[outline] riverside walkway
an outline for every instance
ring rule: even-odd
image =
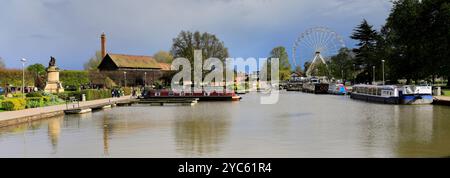
[[[12,111],[0,112],[0,127],[4,127],[21,123],[30,122],[36,120],[43,119],[56,116],[63,115],[68,105],[70,109],[73,105],[71,103],[67,105],[63,104],[59,105],[28,109],[16,111]],[[118,98],[111,98],[95,100],[91,101],[79,102],[79,107],[85,107],[109,103],[114,103],[126,101],[132,98],[129,96],[125,96]],[[76,107],[78,107],[78,103],[75,103]]]
[[[434,100],[433,104],[441,105],[445,105],[450,106],[450,96],[434,96]]]

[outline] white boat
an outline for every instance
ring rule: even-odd
[[[433,102],[432,91],[432,86],[418,86],[406,85],[402,86],[388,85],[381,86],[377,85],[355,85],[352,90],[351,97],[353,99],[363,100],[367,101],[384,103],[389,104],[430,104]]]

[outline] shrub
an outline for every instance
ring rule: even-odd
[[[131,95],[131,88],[129,87],[125,87],[123,88],[124,94],[125,96],[130,95]]]
[[[4,110],[11,111],[21,110],[25,109],[26,105],[26,100],[22,98],[10,98],[12,99],[7,99],[2,102],[2,106]]]
[[[44,101],[43,97],[27,97],[26,100],[26,108],[36,108],[44,106]]]
[[[59,93],[58,92],[58,97],[64,100],[68,100],[70,97],[74,97],[78,100],[81,100],[81,95],[82,93],[78,91],[67,91],[69,92]]]
[[[103,89],[101,90],[86,90],[82,92],[82,93],[86,95],[86,100],[90,101],[91,100],[102,99],[106,98],[110,98],[111,96],[111,90]]]
[[[41,97],[44,95],[40,92],[30,92],[32,93],[28,93],[27,92],[26,97]]]

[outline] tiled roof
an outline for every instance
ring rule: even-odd
[[[138,56],[134,55],[114,54],[108,54],[115,64],[120,68],[131,68],[150,69],[160,69],[162,68],[160,63],[158,63],[155,59],[150,56]]]
[[[159,63],[161,70],[166,71],[170,71],[171,69],[171,64],[167,63],[163,63],[161,62]]]

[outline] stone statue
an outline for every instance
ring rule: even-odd
[[[55,66],[56,60],[53,56],[49,57],[51,58],[49,63],[49,67]]]
[[[46,71],[47,71],[47,80],[46,85],[44,91],[46,92],[53,93],[57,93],[64,92],[64,88],[63,88],[61,83],[59,80],[59,70],[56,66],[56,60],[53,56],[49,57],[51,58],[49,62],[49,66]]]

